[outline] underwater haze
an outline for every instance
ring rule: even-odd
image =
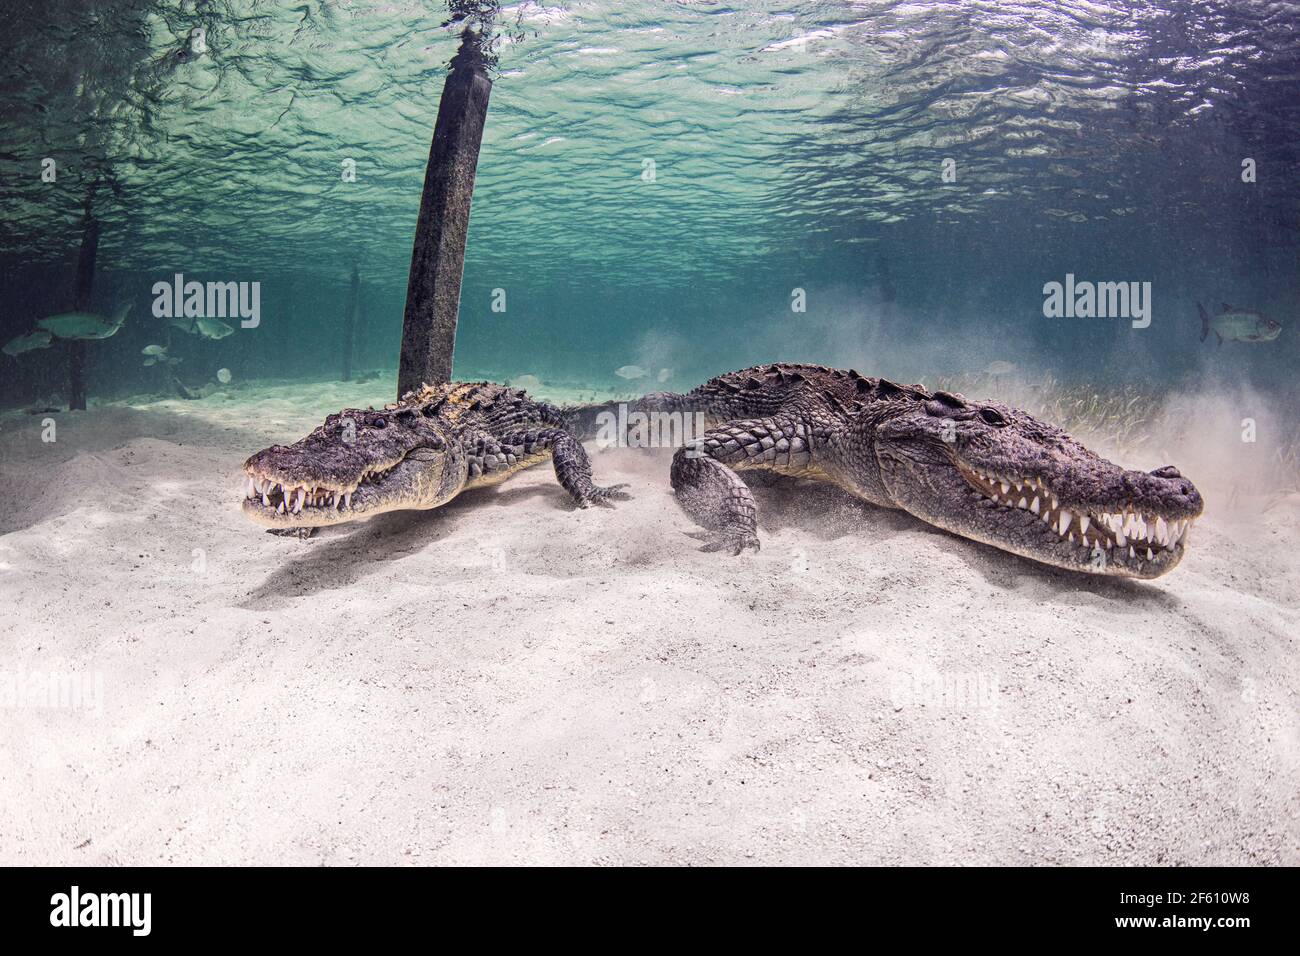
[[[495,20],[498,64],[478,170],[462,293],[455,375],[611,389],[687,388],[718,372],[771,360],[820,362],[913,381],[1003,371],[1101,387],[1190,388],[1208,381],[1255,385],[1288,402],[1294,394],[1300,206],[1300,7],[1276,2],[658,2],[627,0],[502,6]],[[11,3],[0,44],[4,102],[0,130],[0,339],[29,333],[39,318],[70,309],[86,204],[101,225],[93,310],[106,316],[128,300],[133,310],[119,334],[87,344],[90,401],[169,389],[159,364],[196,389],[224,370],[238,383],[254,379],[338,380],[350,272],[359,274],[357,372],[396,369],[411,249],[438,96],[459,36],[441,3],[81,2]],[[260,321],[217,339],[154,318],[154,286],[181,273],[187,280],[260,283]],[[67,357],[58,338],[49,347],[0,357],[0,405],[65,401]],[[1135,282],[1127,313],[1108,316],[1046,315],[1046,284]],[[1203,341],[1198,302],[1213,319],[1226,305],[1262,313],[1283,327],[1271,342]],[[148,346],[168,349],[164,360],[146,366]]]

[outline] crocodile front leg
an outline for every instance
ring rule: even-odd
[[[705,551],[730,550],[734,556],[749,548],[757,550],[759,546],[756,530],[757,506],[751,491],[735,469],[766,468],[784,474],[799,475],[808,473],[810,460],[805,426],[792,418],[780,417],[732,421],[708,432],[701,438],[678,450],[673,459],[671,481],[680,503],[689,516],[707,530]]]
[[[559,432],[552,442],[553,467],[558,481],[582,509],[593,503],[609,508],[613,499],[629,497],[622,489],[627,488],[626,484],[603,487],[595,485],[592,479],[592,470],[589,458],[582,444],[575,438],[564,432]]]
[[[590,460],[580,441],[562,429],[553,427],[513,430],[487,444],[487,453],[477,459],[485,482],[502,480],[507,474],[540,461],[547,455],[551,456],[557,479],[581,509],[593,504],[610,506],[613,500],[629,497],[623,490],[627,485],[623,484],[607,487],[597,486],[593,481]]]

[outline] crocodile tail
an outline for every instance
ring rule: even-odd
[[[633,403],[633,410],[640,411],[677,412],[694,410],[694,403],[689,395],[671,392],[662,391],[648,394]]]
[[[1209,328],[1209,318],[1202,304],[1198,302],[1197,305],[1201,324],[1200,341],[1204,342],[1208,336]]]
[[[603,429],[618,422],[620,415],[625,419],[629,412],[668,412],[689,410],[689,396],[668,392],[655,392],[638,399],[626,400],[613,400],[605,402],[566,406],[560,410],[565,430],[580,440],[588,440],[597,436]]]
[[[571,435],[579,440],[586,440],[594,436],[599,426],[599,419],[602,413],[612,412],[617,414],[617,403],[607,402],[564,406],[559,409],[560,420],[563,428]]]

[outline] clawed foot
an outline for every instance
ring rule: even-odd
[[[269,533],[280,536],[289,537],[296,537],[304,541],[309,539],[314,536],[318,528],[314,527],[287,528],[279,529],[267,529]]]
[[[760,543],[756,534],[751,531],[710,531],[684,532],[687,536],[706,543],[698,550],[705,552],[728,551],[734,556],[739,556],[743,551],[751,549],[756,551],[760,550]]]
[[[604,507],[613,507],[613,500],[627,500],[632,496],[622,489],[630,487],[627,483],[622,483],[606,487],[594,486],[586,498],[578,503],[579,508],[585,508],[592,504]]]

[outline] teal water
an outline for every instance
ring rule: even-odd
[[[496,18],[502,37],[469,234],[456,374],[621,385],[613,370],[636,365],[659,387],[687,387],[715,373],[767,360],[814,360],[909,380],[979,371],[994,362],[1097,387],[1191,388],[1210,382],[1248,383],[1291,401],[1300,297],[1300,13],[1290,4],[1255,2],[629,2],[507,5]],[[337,379],[348,277],[355,264],[362,284],[358,370],[395,368],[411,243],[438,96],[457,39],[441,5],[421,3],[89,2],[11,3],[0,45],[0,340],[27,332],[37,318],[70,307],[83,208],[92,185],[102,230],[94,302],[102,313],[129,299],[135,310],[121,333],[88,346],[91,400],[164,387],[140,350],[168,340],[180,379],[198,386],[228,368],[237,382],[261,378]],[[188,279],[261,283],[261,324],[214,342],[174,331],[150,314],[153,284],[180,272]],[[1082,280],[1151,283],[1150,326],[1119,318],[1045,318],[1043,286],[1072,274]],[[0,405],[30,402],[61,393],[67,361],[58,347],[0,358]],[[1272,343],[1200,343],[1197,301],[1262,310],[1284,326]],[[45,158],[56,161],[57,181],[41,181]]]

